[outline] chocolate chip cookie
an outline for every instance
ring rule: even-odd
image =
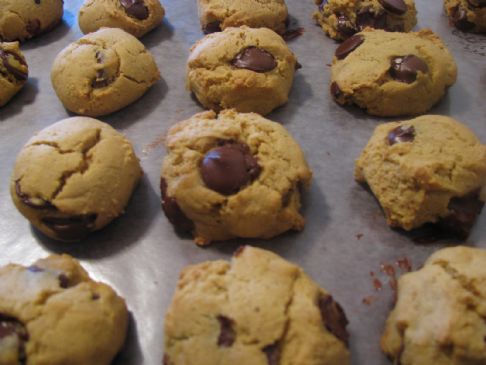
[[[437,251],[427,260],[423,268],[415,272],[403,275],[398,281],[398,300],[386,323],[385,329],[381,342],[382,349],[395,364],[410,365],[426,364],[449,365],[482,364],[486,363],[486,324],[484,318],[486,318],[486,250],[477,248],[463,247],[453,247]]]
[[[284,0],[241,0],[237,1],[217,0],[198,0],[198,11],[203,32],[207,34],[220,31],[230,27],[239,27],[244,25],[254,28],[269,28],[280,34],[285,33],[288,14],[287,7]]]
[[[166,139],[167,155],[162,166],[161,181],[162,206],[170,222],[179,230],[192,232],[197,244],[204,245],[209,243],[238,237],[255,238],[270,238],[289,230],[302,230],[305,222],[299,211],[300,205],[300,189],[309,185],[312,173],[299,146],[282,126],[253,113],[241,114],[233,110],[226,110],[217,115],[211,111],[198,114],[173,126],[170,130]]]
[[[0,0],[0,41],[23,41],[48,31],[55,27],[60,21],[63,15],[63,0]]]
[[[466,126],[449,117],[434,115],[427,115],[408,121],[387,123],[379,125],[356,163],[355,176],[357,181],[368,184],[382,207],[390,226],[411,230],[429,222],[438,224],[445,230],[460,238],[466,238],[482,208],[484,203],[480,197],[480,192],[486,183],[486,148]]]
[[[109,114],[123,108],[140,98],[160,77],[158,69],[153,57],[140,41],[130,34],[118,28],[103,28],[82,38],[68,46],[58,54],[52,67],[51,78],[54,89],[65,108],[74,113],[89,116],[99,116]]]
[[[83,117],[75,117],[60,121],[43,130],[30,139],[18,155],[10,184],[10,190],[13,201],[18,209],[36,228],[53,239],[64,241],[74,241],[82,239],[91,232],[101,229],[122,213],[142,173],[141,167],[129,141],[110,126],[94,119]]]
[[[85,1],[79,12],[78,20],[81,31],[85,34],[97,31],[102,27],[120,28],[137,37],[142,36],[159,25],[164,17],[165,11],[159,0],[85,0]]]
[[[486,0],[444,0],[445,11],[449,18],[450,24],[462,31],[468,32],[485,33],[486,31]]]
[[[368,27],[390,31],[405,32],[410,32],[417,22],[415,4],[414,0],[316,0],[318,9],[313,16],[317,24],[319,24],[328,36],[337,40],[344,40]]]
[[[32,364],[55,365],[109,365],[123,344],[127,333],[128,313],[125,301],[108,285],[93,281],[77,261],[67,255],[52,255],[44,259],[39,260],[29,267],[12,264],[0,268],[0,364],[5,365]]]
[[[175,294],[165,320],[165,348],[164,365],[200,365],[229,364],[272,365],[283,364],[303,364],[347,365],[351,363],[348,345],[347,319],[343,310],[328,292],[322,289],[297,266],[268,251],[247,246],[236,251],[231,263],[222,260],[203,263],[185,268],[181,273]]]
[[[239,28],[227,28],[225,31],[211,34],[199,41],[192,47],[187,66],[187,75],[186,82],[188,88],[205,108],[217,111],[229,108],[233,108],[241,112],[254,112],[264,115],[269,113],[274,109],[286,103],[292,84],[296,67],[298,67],[297,59],[280,36],[271,30],[266,28],[254,29],[246,27]]]
[[[26,82],[28,77],[28,66],[24,56],[20,50],[18,42],[0,42],[0,107],[4,106],[18,91],[20,91]]]
[[[349,38],[336,49],[331,71],[332,72],[330,90],[331,94],[337,103],[342,105],[355,104],[371,115],[386,116],[418,115],[426,112],[443,97],[448,87],[455,83],[457,75],[457,69],[456,64],[451,54],[437,35],[427,29],[414,33],[387,32],[382,30],[365,29],[365,30]]]

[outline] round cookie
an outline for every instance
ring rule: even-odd
[[[252,113],[240,114],[233,110],[226,110],[217,115],[211,111],[197,114],[185,121],[180,122],[171,128],[166,139],[167,156],[164,161],[161,174],[162,205],[165,213],[177,230],[192,231],[197,244],[204,245],[209,243],[238,237],[255,238],[270,238],[289,230],[302,230],[305,222],[300,212],[300,188],[310,184],[312,174],[301,149],[284,128],[279,124]]]
[[[449,19],[451,25],[455,26],[459,30],[467,32],[484,33],[486,32],[486,0],[444,0],[444,7]]]
[[[63,0],[0,0],[0,41],[23,41],[48,31],[55,27],[60,21],[63,15]]]
[[[437,115],[426,115],[409,121],[385,123],[377,127],[367,145],[356,162],[355,177],[358,182],[367,183],[382,207],[390,226],[411,230],[429,222],[438,224],[445,230],[461,238],[466,238],[484,204],[479,193],[486,183],[486,148],[467,127],[451,118]]]
[[[165,11],[159,0],[85,0],[85,1],[79,12],[78,21],[81,31],[85,34],[94,32],[103,27],[121,28],[136,37],[142,36],[159,25],[164,17]]]
[[[4,106],[18,91],[20,91],[26,82],[28,77],[28,66],[24,56],[20,50],[18,42],[0,42],[0,107]]]
[[[223,30],[230,27],[248,26],[254,28],[269,28],[280,34],[285,32],[287,25],[288,11],[284,0],[241,0],[237,1],[219,0],[198,0],[198,11],[201,25],[203,32],[207,34]]]
[[[305,364],[350,365],[350,355],[347,345],[349,336],[346,329],[347,321],[344,311],[328,292],[322,289],[297,266],[268,251],[247,246],[239,249],[230,263],[222,260],[203,263],[185,268],[181,273],[175,294],[165,319],[165,346],[164,365],[214,365],[247,364],[256,365]]]
[[[93,117],[109,114],[123,108],[140,98],[160,77],[158,69],[153,57],[140,41],[128,33],[118,28],[103,28],[87,35],[63,49],[57,56],[52,67],[51,78],[54,89],[65,108],[74,113]]]
[[[295,70],[298,65],[296,58],[279,35],[269,29],[262,28],[256,29],[242,27],[240,28],[228,28],[224,31],[208,35],[193,46],[187,65],[187,86],[205,108],[217,111],[229,108],[234,108],[240,112],[254,112],[264,115],[287,102],[294,76]]]
[[[67,255],[52,255],[44,259],[39,260],[29,267],[12,264],[0,268],[0,363],[4,365],[32,364],[55,365],[109,365],[122,346],[126,337],[128,322],[128,311],[124,300],[108,285],[93,281],[77,261]]]
[[[382,349],[395,364],[408,365],[420,365],[424,364],[449,365],[486,364],[486,325],[484,319],[486,315],[486,253],[484,249],[465,247],[453,247],[443,249],[433,254],[426,262],[423,268],[417,271],[403,275],[398,281],[398,300],[386,323],[385,329],[381,342]]]
[[[48,236],[56,240],[71,241],[80,240],[93,231],[99,230],[123,213],[130,197],[142,174],[141,167],[129,141],[110,126],[94,119],[83,117],[75,117],[60,121],[43,130],[30,139],[18,155],[10,183],[11,196],[17,208],[35,227]]]
[[[382,30],[365,29],[365,30],[349,38],[339,46],[336,50],[331,70],[331,81],[330,92],[336,102],[342,105],[355,104],[371,115],[386,116],[418,115],[426,112],[443,97],[448,87],[455,83],[457,75],[457,68],[453,57],[437,35],[427,29],[414,33],[387,32]]]
[[[336,40],[344,40],[368,27],[390,31],[409,32],[417,24],[416,13],[417,13],[414,0],[316,0],[319,9],[312,15],[316,22],[324,31],[328,36]]]

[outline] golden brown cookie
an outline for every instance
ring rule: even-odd
[[[486,0],[444,0],[444,5],[445,11],[449,18],[450,24],[454,26],[458,29],[465,32],[486,33]]]

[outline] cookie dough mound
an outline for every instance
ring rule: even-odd
[[[29,267],[12,264],[0,268],[0,363],[4,365],[32,364],[55,365],[109,365],[124,343],[127,331],[128,313],[125,301],[108,285],[93,281],[77,261],[67,255],[52,255],[44,259],[39,260]]]
[[[486,33],[486,0],[444,0],[445,11],[449,18],[450,24],[454,26],[458,29],[465,32]]]
[[[416,15],[417,13],[414,0],[316,0],[318,9],[313,16],[317,24],[321,26],[325,33],[330,37],[336,40],[344,40],[368,27],[390,31],[407,32],[411,31],[417,22]]]
[[[187,86],[205,108],[217,111],[228,108],[234,108],[240,112],[254,112],[264,115],[287,102],[297,64],[296,58],[279,35],[269,29],[253,29],[246,27],[240,28],[228,28],[222,32],[211,34],[199,41],[192,47],[187,66]]]
[[[203,263],[185,268],[181,274],[173,300],[165,319],[165,348],[164,365],[221,365],[244,364],[258,365],[301,364],[350,365],[350,355],[347,347],[348,335],[346,330],[347,320],[344,312],[339,304],[333,300],[332,296],[313,281],[297,266],[268,251],[247,246],[237,250],[231,263],[222,260]]]
[[[416,115],[425,113],[442,98],[448,87],[455,83],[457,75],[457,68],[453,57],[437,35],[427,29],[414,33],[387,32],[382,30],[366,29],[343,42],[336,50],[331,70],[332,73],[330,91],[336,102],[342,105],[355,104],[371,115],[388,116]]]
[[[132,193],[142,174],[141,167],[129,141],[110,126],[94,119],[83,117],[75,117],[60,121],[43,130],[30,139],[18,155],[10,184],[11,196],[17,208],[36,228],[53,239],[65,241],[74,241],[82,239],[91,232],[101,229],[122,213]]]
[[[153,57],[140,41],[125,31],[115,28],[103,28],[98,31],[87,35],[71,44],[59,53],[54,62],[51,73],[51,78],[54,89],[65,108],[77,114],[92,116],[106,115],[121,109],[140,98],[160,77],[158,69]]]
[[[301,149],[285,129],[279,124],[252,113],[240,114],[233,110],[226,110],[217,115],[213,112],[203,112],[175,125],[169,132],[166,141],[167,155],[163,164],[161,176],[162,205],[167,216],[177,229],[193,232],[196,243],[203,245],[215,241],[225,240],[237,237],[256,238],[270,238],[289,230],[302,230],[305,222],[299,211],[300,205],[300,188],[309,186],[312,174]]]
[[[20,50],[18,42],[0,42],[0,107],[5,105],[18,91],[20,91],[26,82],[28,77],[28,66],[24,56]]]
[[[63,0],[0,0],[0,40],[9,41],[23,41],[53,29],[60,21],[63,15]]]
[[[287,7],[284,0],[241,0],[237,1],[229,0],[198,0],[198,11],[203,32],[207,34],[223,30],[229,27],[233,27],[248,26],[254,28],[269,28],[280,34],[285,33],[288,14]]]
[[[78,20],[81,31],[85,34],[94,32],[103,27],[121,28],[136,37],[140,37],[156,27],[161,23],[165,13],[164,9],[158,0],[86,0],[81,8],[79,12]]]
[[[447,365],[486,364],[486,325],[484,319],[486,315],[486,250],[466,247],[455,247],[440,250],[433,254],[419,271],[403,275],[398,281],[398,299],[395,307],[388,319],[381,342],[382,349],[396,364],[409,365],[421,365],[426,364]]]
[[[383,208],[389,225],[409,230],[416,228],[428,222],[440,224],[445,229],[462,238],[467,236],[481,210],[484,203],[480,198],[480,191],[486,183],[486,148],[467,127],[451,118],[437,115],[426,115],[409,121],[385,123],[376,128],[373,135],[356,163],[355,176],[358,182],[367,183]]]

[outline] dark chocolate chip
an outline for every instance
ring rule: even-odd
[[[13,57],[19,63],[24,66],[26,66],[25,62],[20,56],[15,53],[0,49],[0,58],[4,66],[7,70],[9,72],[19,81],[25,81],[28,77],[28,73],[17,67],[9,60]]]
[[[463,197],[455,197],[450,200],[448,207],[450,215],[442,219],[440,223],[441,226],[456,236],[461,239],[466,239],[475,222],[477,217],[481,212],[484,205],[484,202],[479,199],[479,192],[475,192]]]
[[[451,20],[454,26],[458,29],[462,31],[468,31],[474,28],[474,24],[468,20],[467,15],[467,10],[460,6],[456,6],[456,7],[452,9],[451,18]]]
[[[302,64],[301,64],[297,61],[295,65],[295,70],[298,70],[302,68],[303,67]]]
[[[406,83],[412,83],[416,80],[418,72],[427,73],[428,69],[427,63],[420,58],[416,56],[412,55],[406,56],[401,56],[393,58],[391,62],[390,74],[395,80]]]
[[[388,11],[395,14],[400,15],[401,15],[405,14],[407,10],[407,6],[405,2],[402,0],[379,0],[380,4]]]
[[[255,179],[259,175],[261,168],[255,158],[251,153],[247,145],[240,143],[227,142],[221,146],[211,149],[204,157],[200,167],[201,176],[207,187],[224,195],[230,195],[235,193]]]
[[[29,196],[21,191],[20,182],[18,179],[15,183],[16,194],[21,200],[24,204],[32,208],[37,209],[56,209],[50,202],[45,200],[41,198],[33,198]]]
[[[374,13],[370,8],[364,8],[359,11],[357,15],[356,22],[357,27],[360,31],[367,27],[378,29],[385,29],[387,24],[387,17],[385,12]]]
[[[31,19],[33,20],[29,20],[26,26],[26,29],[28,33],[32,36],[34,36],[40,34],[41,30],[41,24],[39,19]]]
[[[337,16],[337,31],[345,38],[347,38],[351,36],[356,33],[356,29],[350,25],[350,21],[349,20],[345,15],[341,14]]]
[[[192,221],[186,216],[179,206],[175,198],[173,198],[167,195],[167,184],[165,179],[161,178],[160,185],[162,200],[162,208],[166,216],[171,223],[175,228],[177,230],[185,232],[194,230],[194,225]]]
[[[204,34],[208,34],[218,32],[222,31],[221,30],[221,22],[219,21],[214,21],[204,25],[202,29]]]
[[[41,2],[41,0],[34,0],[35,3],[39,5]]]
[[[54,231],[57,237],[62,240],[78,240],[83,238],[89,234],[94,228],[97,215],[95,214],[66,217],[46,217],[42,219],[42,223]]]
[[[389,145],[393,145],[397,143],[409,142],[413,142],[415,137],[415,130],[413,126],[409,126],[401,127],[403,126],[398,126],[392,130],[388,133],[387,138]]]
[[[470,6],[474,8],[482,8],[486,7],[486,0],[467,0]]]
[[[348,326],[348,321],[344,312],[342,308],[338,303],[333,300],[332,296],[328,295],[320,295],[318,301],[318,305],[323,323],[327,330],[331,332],[336,337],[347,345],[348,345],[349,334],[346,329],[347,324]]]
[[[231,62],[234,67],[248,69],[257,72],[267,72],[273,70],[277,66],[277,62],[272,54],[265,50],[254,46],[250,46],[242,50]]]
[[[263,348],[262,350],[266,355],[268,364],[271,365],[278,365],[280,361],[280,349],[277,342],[276,344],[269,345]]]
[[[220,334],[218,338],[217,344],[221,347],[231,347],[235,340],[236,334],[233,328],[233,322],[230,318],[220,315],[217,318],[220,324]]]
[[[69,279],[66,275],[66,274],[63,273],[59,275],[58,278],[60,286],[60,287],[65,289],[69,287]]]
[[[335,52],[335,56],[340,60],[345,58],[349,54],[360,46],[364,41],[364,37],[358,34],[351,37],[346,40],[337,48]]]
[[[97,293],[92,293],[91,298],[93,301],[98,300],[100,299],[100,295]]]
[[[148,18],[149,14],[148,6],[147,8],[145,5],[144,0],[119,0],[120,3],[124,9],[127,14],[131,17],[135,18],[139,20],[144,20]]]
[[[338,99],[343,95],[342,91],[339,87],[337,83],[338,82],[332,82],[331,86],[330,87],[330,91],[333,98],[337,100]]]

